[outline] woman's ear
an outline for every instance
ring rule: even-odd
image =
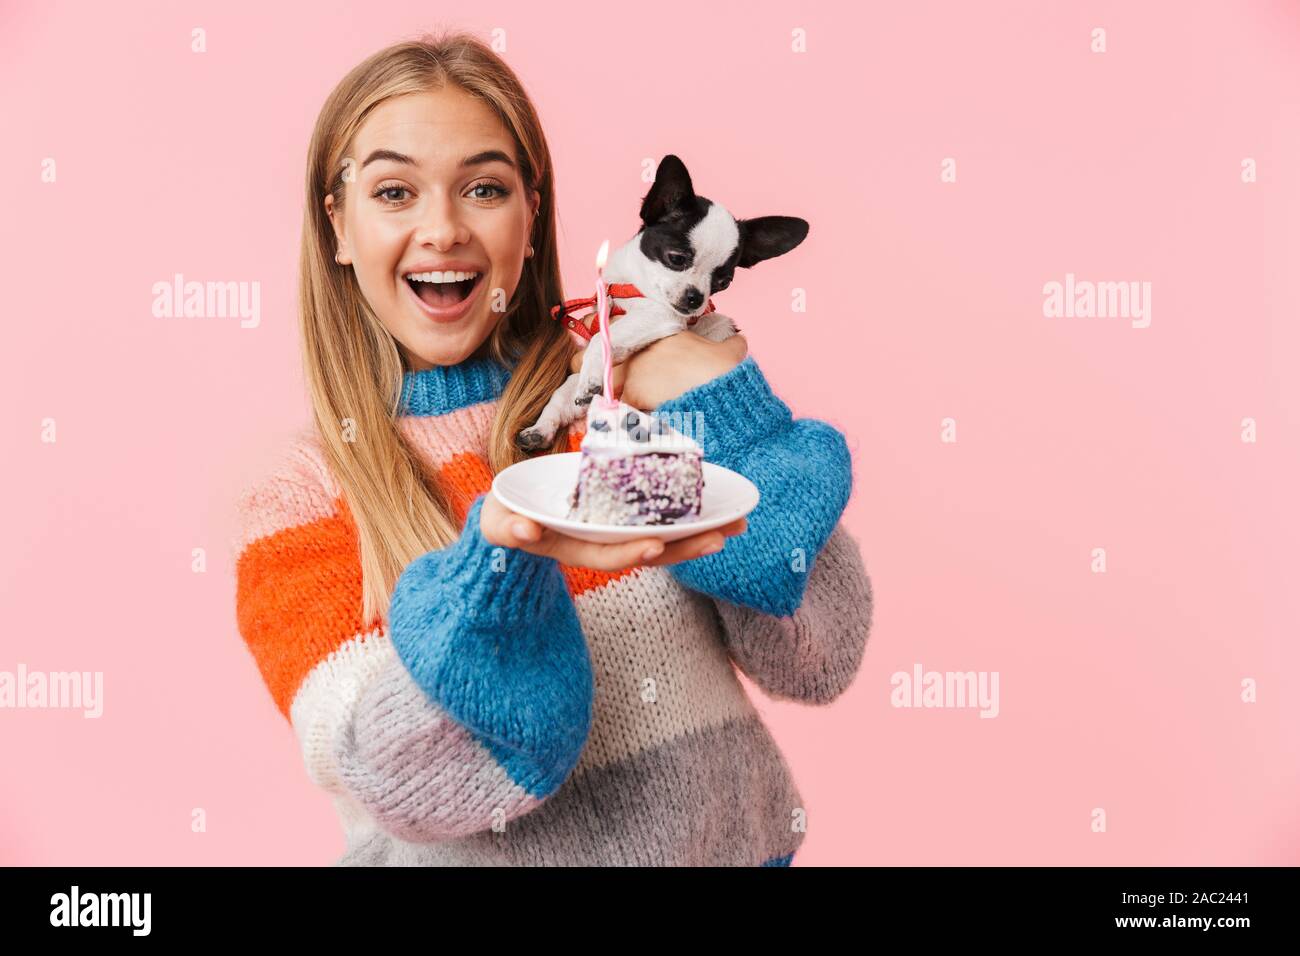
[[[325,208],[335,234],[337,245],[337,250],[334,257],[336,262],[346,265],[351,262],[341,216],[336,215],[336,210],[332,194],[327,194],[324,199]]]

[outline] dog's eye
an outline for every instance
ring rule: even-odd
[[[666,256],[669,265],[675,268],[679,268],[685,266],[688,257],[684,254],[679,252],[668,252]]]

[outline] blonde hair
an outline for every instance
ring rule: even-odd
[[[404,568],[416,557],[451,544],[461,533],[445,494],[396,426],[406,368],[395,341],[371,310],[351,270],[334,261],[335,237],[323,201],[328,191],[340,214],[347,199],[343,164],[368,113],[390,97],[436,90],[451,83],[490,106],[512,134],[525,187],[541,194],[531,240],[535,254],[525,259],[522,274],[509,306],[472,358],[490,356],[512,370],[490,432],[488,464],[493,474],[529,456],[514,445],[514,434],[534,421],[555,389],[567,378],[574,347],[563,327],[546,313],[562,296],[555,232],[554,179],[550,154],[537,114],[515,73],[488,47],[472,35],[458,33],[397,43],[370,56],[346,75],[325,101],[313,130],[308,153],[305,212],[300,257],[300,324],[302,353],[314,427],[357,530],[362,578],[362,620],[367,630],[386,618],[393,587]],[[562,428],[545,454],[567,449],[568,428]],[[345,422],[353,433],[345,440]]]

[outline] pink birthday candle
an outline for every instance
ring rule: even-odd
[[[599,327],[603,334],[602,344],[604,363],[604,379],[602,400],[608,408],[616,408],[619,402],[613,397],[612,374],[612,350],[610,346],[609,319],[609,298],[607,288],[603,278],[603,269],[608,254],[609,242],[607,238],[599,248],[596,260],[597,272],[597,304],[599,320]]]

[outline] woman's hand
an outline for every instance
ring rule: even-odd
[[[725,538],[743,532],[747,526],[747,519],[743,517],[725,526],[665,544],[657,538],[641,538],[617,544],[598,544],[577,539],[546,527],[507,508],[489,491],[480,512],[480,528],[485,540],[496,546],[517,548],[535,554],[554,558],[563,565],[606,571],[616,571],[638,566],[658,566],[678,563],[720,550],[725,544]]]
[[[713,342],[687,330],[659,339],[613,368],[615,393],[621,400],[636,408],[649,411],[670,400],[731,370],[747,356],[747,340],[738,333],[721,342]],[[617,376],[621,368],[624,375]]]
[[[687,330],[658,340],[625,360],[612,366],[614,396],[638,409],[649,411],[697,386],[708,382],[738,365],[747,356],[747,342],[743,335],[737,334],[721,342],[712,342]],[[584,352],[579,349],[571,359],[570,368],[575,372],[581,369]]]

